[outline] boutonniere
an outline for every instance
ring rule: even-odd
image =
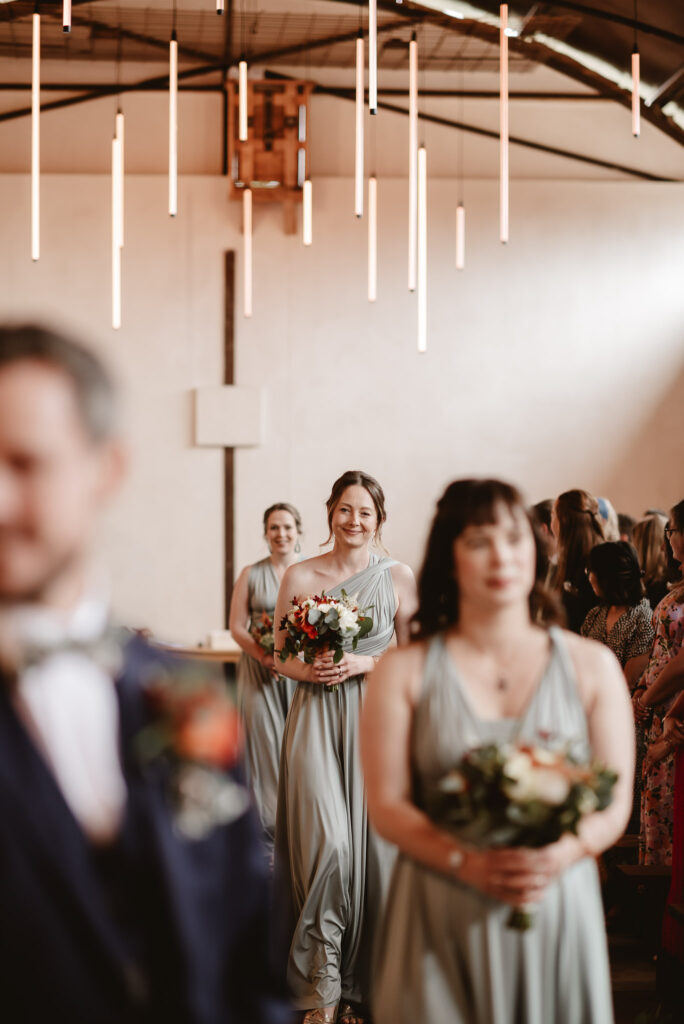
[[[169,796],[175,827],[187,839],[202,839],[218,826],[225,825],[242,815],[250,801],[247,790],[232,778],[230,771],[238,762],[241,749],[241,728],[238,712],[226,689],[224,680],[203,666],[180,662],[170,667],[157,667],[146,680],[145,691],[151,715],[149,723],[135,738],[135,749],[143,766],[162,760],[169,766],[170,789]]]

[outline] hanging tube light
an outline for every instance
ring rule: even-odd
[[[115,138],[119,140],[120,145],[118,150],[118,154],[120,169],[119,173],[120,191],[120,199],[119,210],[120,220],[119,231],[120,247],[123,248],[124,242],[124,135],[124,113],[119,109],[116,114],[115,121]]]
[[[355,214],[358,218],[363,216],[364,192],[364,64],[364,44],[363,35],[360,31],[356,43],[356,127],[355,150]]]
[[[31,151],[31,253],[33,262],[40,258],[40,16],[37,11],[33,14],[32,59]]]
[[[216,11],[217,15],[223,15],[225,8],[224,4],[224,0],[216,0]]]
[[[417,209],[417,164],[418,142],[418,52],[417,39],[414,32],[409,45],[409,197],[408,252],[408,287],[411,292],[416,290]]]
[[[177,133],[178,129],[177,118],[178,74],[178,47],[175,29],[172,33],[170,45],[169,98],[169,215],[173,217],[177,216],[178,194],[178,156]]]
[[[639,137],[640,132],[640,55],[635,43],[635,48],[632,54],[631,62],[633,86],[632,87],[632,133],[634,137]]]
[[[369,110],[371,115],[377,115],[378,93],[377,70],[377,0],[369,0]]]
[[[303,226],[302,241],[305,246],[312,246],[312,181],[308,178],[304,180],[303,189]]]
[[[377,179],[375,175],[370,175],[368,183],[368,302],[375,302],[377,298]]]
[[[112,281],[112,328],[116,330],[121,327],[121,250],[124,241],[121,234],[122,226],[122,182],[121,178],[122,168],[121,150],[122,146],[121,139],[115,136],[112,140]]]
[[[252,317],[253,277],[252,217],[252,190],[248,188],[243,191],[243,221],[244,243],[244,270],[243,285],[244,289],[243,302],[243,311],[245,318]]]
[[[63,0],[63,33],[71,33],[72,8],[72,4],[71,0]]]
[[[456,212],[456,270],[463,270],[465,265],[465,208],[463,203],[459,202]]]
[[[427,348],[427,181],[426,150],[425,146],[421,146],[418,151],[418,255],[417,278],[418,318],[418,352],[425,352]]]
[[[238,124],[239,130],[239,141],[243,142],[248,140],[248,66],[246,60],[240,60],[238,67],[238,88],[239,120]]]
[[[500,240],[503,244],[509,241],[509,94],[508,71],[508,6],[505,2],[500,7]]]

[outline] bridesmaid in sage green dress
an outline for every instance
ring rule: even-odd
[[[266,844],[272,853],[275,824],[280,753],[284,726],[295,683],[277,672],[273,655],[256,641],[253,631],[261,622],[264,614],[273,619],[280,581],[287,568],[295,562],[300,550],[301,516],[295,507],[286,503],[277,503],[264,512],[264,534],[270,549],[269,556],[243,570],[236,583],[231,604],[230,627],[232,635],[243,651],[237,670],[238,700],[245,727],[245,763],[249,782],[264,830]]]
[[[634,754],[634,731],[627,689],[617,660],[605,646],[539,622],[549,619],[552,608],[535,578],[536,540],[521,496],[513,486],[490,480],[468,480],[452,483],[438,505],[419,583],[418,642],[387,656],[379,669],[363,713],[362,746],[370,818],[379,833],[400,847],[377,945],[373,1000],[373,1024],[611,1024],[613,1016],[606,937],[595,857],[621,836],[630,813]],[[620,776],[609,809],[583,818],[578,832],[541,849],[487,849],[467,844],[467,830],[454,835],[444,830],[425,812],[437,784],[473,747],[517,741],[566,748],[584,761],[594,757],[612,767]],[[524,933],[506,927],[511,906],[535,905],[532,927]]]
[[[303,1012],[306,1024],[357,1024],[364,1021],[369,1001],[371,948],[394,857],[394,850],[382,842],[368,825],[358,746],[359,718],[370,674],[395,633],[399,644],[408,640],[408,621],[415,608],[415,584],[409,568],[369,550],[385,519],[384,495],[377,481],[363,473],[352,470],[335,481],[327,505],[332,551],[289,568],[282,582],[275,616],[279,623],[294,600],[322,593],[339,598],[343,590],[373,617],[373,629],[334,666],[331,653],[320,656],[311,666],[291,657],[281,669],[298,681],[284,733],[279,786],[275,856],[276,919],[283,930],[283,946],[288,956],[288,980],[295,1007]],[[276,647],[283,643],[283,634],[277,634]]]

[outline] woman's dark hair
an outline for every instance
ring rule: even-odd
[[[344,491],[351,486],[361,486],[368,492],[372,499],[376,514],[378,523],[375,539],[377,543],[381,544],[381,534],[382,526],[386,520],[385,498],[381,485],[371,476],[362,471],[347,471],[334,482],[330,495],[326,502],[327,518],[329,529],[329,535],[324,544],[329,543],[332,538],[332,520],[334,511]]]
[[[271,515],[278,511],[284,511],[290,514],[294,520],[298,534],[302,534],[302,521],[300,513],[292,504],[285,502],[280,502],[272,505],[266,509],[263,515],[263,525],[265,534],[268,527],[268,521]]]
[[[558,546],[558,568],[557,579],[561,588],[566,581],[580,589],[584,579],[584,572],[589,552],[596,544],[603,543],[605,539],[597,500],[589,493],[579,488],[562,493],[555,504],[559,527]]]
[[[595,574],[601,593],[602,603],[611,606],[627,606],[632,607],[638,605],[645,593],[642,579],[642,575],[636,550],[630,543],[624,541],[600,543],[592,548],[588,556],[588,569]]]
[[[684,531],[684,499],[671,508],[670,512],[670,516],[677,530]]]
[[[556,599],[544,586],[541,575],[545,560],[544,546],[537,523],[526,508],[522,495],[513,485],[494,479],[465,479],[452,482],[439,500],[431,528],[418,583],[418,609],[413,618],[413,627],[418,638],[426,638],[456,625],[459,615],[459,587],[454,575],[453,543],[471,525],[494,524],[497,520],[497,508],[502,505],[512,512],[522,513],[529,523],[534,536],[536,552],[536,579],[529,597],[530,615],[533,620],[546,624],[562,622],[562,613]]]
[[[49,329],[30,324],[0,327],[0,369],[17,362],[29,361],[41,363],[61,372],[68,380],[72,388],[82,426],[91,441],[96,444],[110,440],[116,432],[116,398],[113,380],[103,363],[93,352],[67,337]]]

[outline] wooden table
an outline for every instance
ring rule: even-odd
[[[228,664],[236,664],[240,659],[242,652],[239,647],[224,649],[218,649],[197,645],[188,646],[167,644],[155,640],[152,645],[165,652],[186,659],[190,659]]]

